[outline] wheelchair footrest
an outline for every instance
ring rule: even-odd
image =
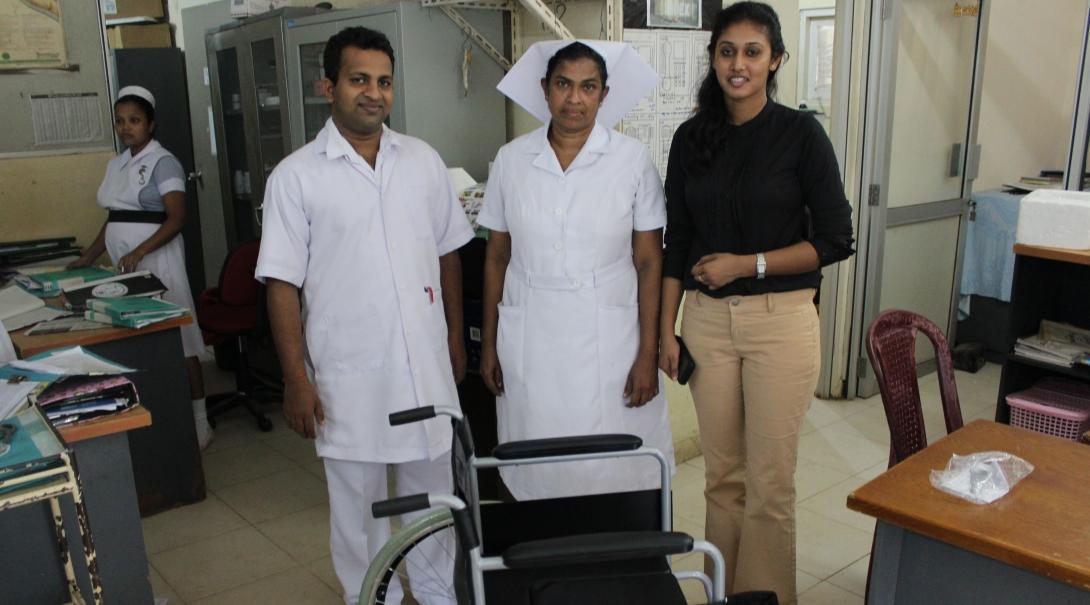
[[[520,543],[510,547],[502,555],[505,566],[511,569],[522,569],[563,565],[593,563],[665,556],[692,552],[693,538],[682,532],[638,531],[588,534]]]

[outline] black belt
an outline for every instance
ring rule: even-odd
[[[144,223],[161,224],[165,222],[167,218],[167,213],[163,211],[142,211],[120,210],[109,210],[108,218],[108,222],[119,223]]]

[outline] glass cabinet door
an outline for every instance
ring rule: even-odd
[[[254,237],[251,197],[250,167],[248,161],[243,104],[240,79],[239,60],[237,48],[231,47],[216,52],[216,61],[222,109],[227,172],[230,176],[231,190],[229,210],[236,234],[237,241],[246,241]]]
[[[323,53],[325,42],[318,42],[299,45],[299,55],[301,76],[298,84],[302,87],[303,109],[303,122],[304,142],[311,142],[323,127],[331,113],[331,107],[325,96],[325,78],[323,62]]]
[[[255,93],[257,104],[257,125],[259,144],[259,155],[262,173],[260,182],[264,183],[276,165],[286,154],[288,147],[286,139],[287,131],[281,106],[286,104],[284,92],[281,88],[281,80],[278,76],[276,46],[273,38],[265,38],[251,44]]]

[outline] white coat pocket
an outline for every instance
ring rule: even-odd
[[[323,316],[314,342],[315,346],[309,351],[320,373],[323,369],[332,368],[339,371],[374,371],[384,367],[387,349],[386,326],[379,325],[377,310],[371,305],[353,310],[351,314]]]
[[[509,306],[499,305],[498,309],[497,352],[501,367],[505,377],[517,379],[521,381],[524,377],[526,308],[522,306]]]

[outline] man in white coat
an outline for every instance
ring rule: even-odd
[[[356,26],[332,36],[323,54],[332,117],[314,140],[284,159],[270,175],[264,200],[263,236],[255,277],[266,282],[270,320],[285,379],[284,412],[288,425],[305,438],[314,438],[325,467],[331,509],[331,551],[346,603],[355,604],[368,563],[390,536],[388,520],[372,518],[370,504],[387,498],[387,465],[394,465],[398,495],[450,491],[450,424],[439,419],[390,428],[387,418],[390,412],[421,406],[458,406],[455,382],[464,374],[459,248],[473,237],[438,153],[422,141],[393,131],[384,125],[393,103],[393,50],[384,34]],[[417,600],[426,605],[455,602],[447,586],[419,586],[425,581],[409,574]],[[391,583],[388,602],[401,603],[401,586]],[[428,548],[416,548],[411,556],[428,556]]]

